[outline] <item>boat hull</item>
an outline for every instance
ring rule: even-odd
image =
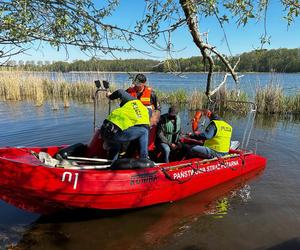
[[[263,169],[266,165],[266,159],[256,154],[239,152],[235,152],[226,158],[212,160],[192,159],[160,165],[149,168],[118,170],[107,169],[99,170],[87,170],[60,168],[54,168],[43,165],[32,152],[46,151],[53,156],[61,147],[49,147],[45,148],[0,148],[0,198],[9,203],[26,210],[41,213],[47,213],[67,208],[121,209],[127,209],[147,206],[179,200],[215,186],[258,169]]]

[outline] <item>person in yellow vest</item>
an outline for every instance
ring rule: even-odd
[[[232,133],[232,129],[231,125],[230,125],[215,114],[209,111],[210,110],[206,110],[202,112],[210,119],[210,122],[203,133],[195,133],[192,137],[198,140],[203,140],[204,142],[203,146],[198,145],[191,148],[190,152],[194,157],[207,158],[221,157],[225,155],[229,152]]]
[[[114,160],[117,159],[122,143],[126,143],[137,139],[139,141],[140,151],[140,158],[148,158],[148,147],[149,127],[150,123],[149,116],[149,112],[147,108],[143,105],[141,101],[131,96],[123,90],[119,89],[112,93],[107,92],[106,96],[111,100],[119,98],[121,100],[120,107],[112,111],[104,121],[101,127],[100,132],[106,146],[109,152],[109,158]]]
[[[132,87],[131,87],[126,90],[131,96],[135,97],[141,101],[151,112],[156,111],[160,111],[160,106],[158,102],[157,97],[155,93],[151,88],[146,85],[147,81],[146,75],[142,74],[137,74],[134,79],[132,83]]]

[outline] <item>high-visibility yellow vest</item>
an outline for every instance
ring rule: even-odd
[[[226,153],[228,152],[230,148],[230,144],[232,132],[232,128],[229,124],[224,121],[220,120],[212,120],[211,123],[214,123],[217,129],[216,135],[213,138],[206,140],[203,145],[218,152],[222,153]]]
[[[107,120],[118,126],[121,130],[125,130],[133,126],[138,125],[150,125],[149,114],[148,109],[143,105],[141,101],[137,100],[133,100],[126,102],[123,106],[112,111],[110,115],[108,116]]]

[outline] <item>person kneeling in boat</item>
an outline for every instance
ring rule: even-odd
[[[204,132],[200,133],[194,133],[191,137],[198,140],[203,140],[204,142],[203,146],[198,145],[194,146],[190,149],[190,153],[192,157],[198,157],[202,158],[209,159],[216,157],[221,157],[229,153],[232,131],[232,127],[227,122],[223,121],[220,117],[208,110],[204,110],[202,113],[208,117],[210,121]]]
[[[157,135],[157,140],[158,148],[162,150],[164,157],[164,162],[168,163],[171,150],[179,149],[183,146],[180,142],[181,128],[181,122],[180,118],[178,114],[179,110],[177,106],[173,105],[169,108],[168,113],[162,115],[158,124]]]
[[[106,95],[110,100],[119,99],[121,100],[120,107],[112,111],[109,115],[104,121],[102,126],[100,130],[101,136],[106,144],[109,151],[109,158],[115,160],[117,159],[122,143],[127,143],[136,139],[140,140],[139,141],[140,149],[140,158],[148,158],[148,144],[149,128],[150,122],[148,109],[143,105],[141,101],[133,97],[123,90],[119,89],[112,93],[108,91]]]

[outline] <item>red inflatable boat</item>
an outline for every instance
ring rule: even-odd
[[[151,160],[140,160],[133,157],[122,159],[112,162],[107,159],[107,153],[103,147],[103,143],[99,135],[99,129],[95,134],[88,145],[79,144],[70,146],[37,147],[33,148],[5,147],[0,149],[0,199],[23,209],[40,213],[47,213],[69,208],[120,209],[130,209],[179,200],[251,172],[263,169],[266,165],[266,159],[250,151],[244,150],[231,150],[229,154],[221,158],[207,159],[194,158],[186,159],[184,155],[176,154],[170,163],[154,163],[159,159],[157,153],[150,152]],[[150,141],[149,150],[154,150],[153,146]],[[149,133],[155,137],[155,129]],[[187,140],[186,143],[195,143],[195,142]],[[96,93],[101,90],[98,85]],[[243,139],[250,140],[245,135]],[[95,111],[94,113],[94,127],[95,123]]]
[[[142,207],[155,204],[179,200],[237,177],[265,167],[266,159],[250,152],[235,150],[223,158],[207,160],[197,158],[149,166],[143,162],[132,160],[128,162],[119,162],[121,170],[102,159],[96,159],[81,157],[68,157],[75,160],[67,165],[59,164],[53,167],[40,157],[45,153],[52,158],[64,147],[26,148],[13,148],[7,147],[0,149],[0,199],[24,209],[40,213],[46,213],[68,208],[122,209]]]

